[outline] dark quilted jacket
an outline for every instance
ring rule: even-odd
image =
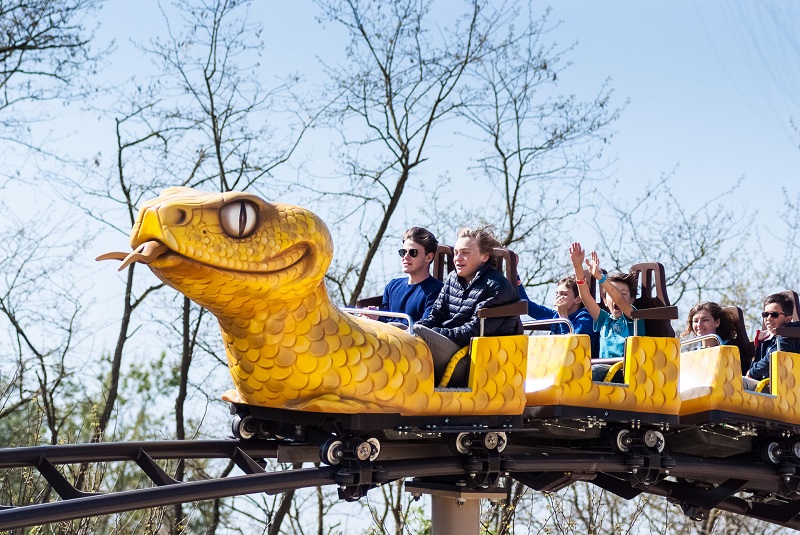
[[[520,300],[518,292],[501,273],[487,264],[483,264],[469,284],[454,271],[450,272],[428,317],[416,323],[426,326],[445,336],[460,346],[467,346],[471,338],[480,334],[480,322],[476,314],[479,308],[498,306]],[[504,317],[502,318],[486,318],[484,336],[508,335],[516,333],[517,317]]]

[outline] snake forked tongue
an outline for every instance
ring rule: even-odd
[[[149,241],[142,244],[134,251],[130,253],[118,252],[111,252],[103,254],[97,257],[95,261],[110,260],[120,260],[123,262],[118,269],[119,272],[134,262],[140,262],[145,264],[149,264],[169,249],[159,241]]]

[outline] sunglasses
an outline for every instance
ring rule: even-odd
[[[400,249],[399,248],[398,253],[401,258],[405,256],[407,253],[411,258],[415,258],[419,255],[419,251],[415,249]]]
[[[774,312],[766,312],[766,311],[761,313],[761,317],[765,319],[768,317],[772,317],[773,319],[777,318],[781,315],[787,316],[787,314],[780,312],[772,311]]]

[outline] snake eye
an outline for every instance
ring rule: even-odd
[[[244,238],[252,234],[256,227],[258,222],[258,210],[256,204],[250,201],[242,200],[229,203],[221,207],[220,212],[220,222],[224,231],[233,238]]]

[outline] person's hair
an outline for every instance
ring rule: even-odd
[[[794,306],[793,299],[788,296],[784,293],[779,293],[775,294],[772,294],[766,297],[763,304],[765,308],[768,304],[775,303],[779,305],[786,316],[791,317],[794,312]]]
[[[579,292],[577,284],[575,275],[571,275],[564,277],[558,281],[557,285],[564,285],[571,291],[572,291],[575,297],[579,297]]]
[[[457,238],[471,238],[476,240],[479,250],[481,254],[489,254],[489,258],[488,263],[496,269],[499,269],[501,261],[495,250],[503,247],[495,237],[493,226],[484,226],[475,228],[462,227],[457,232]]]
[[[637,275],[630,273],[615,273],[606,277],[609,282],[618,282],[627,285],[629,289],[630,297],[635,300],[637,293]]]
[[[732,340],[737,338],[737,334],[736,323],[739,321],[732,314],[722,308],[719,304],[712,302],[699,302],[690,309],[687,319],[687,323],[685,331],[680,335],[681,339],[693,334],[693,327],[692,323],[694,315],[703,310],[708,312],[714,320],[721,322],[714,332],[724,341]]]
[[[404,242],[406,240],[411,240],[423,246],[426,254],[436,253],[438,245],[438,242],[433,233],[422,227],[412,227],[405,231],[402,238]]]

